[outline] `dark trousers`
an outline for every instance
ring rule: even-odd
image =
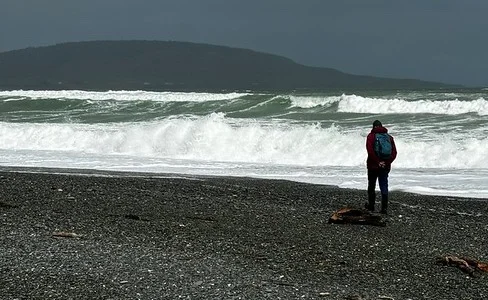
[[[378,181],[381,193],[381,203],[382,205],[381,210],[387,211],[388,201],[388,178],[389,170],[381,168],[379,169],[368,169],[368,205],[370,210],[374,210],[376,195],[375,193],[376,183]]]

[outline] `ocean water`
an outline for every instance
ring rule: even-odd
[[[0,166],[41,167],[123,171],[231,176],[248,176],[260,178],[273,178],[330,185],[366,190],[366,159],[365,140],[374,119],[379,119],[395,138],[399,154],[390,174],[390,189],[426,194],[488,198],[488,91],[480,89],[444,91],[359,91],[320,93],[260,93],[256,92],[204,93],[127,91],[92,92],[88,91],[0,91]]]

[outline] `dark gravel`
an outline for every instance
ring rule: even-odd
[[[437,265],[435,257],[450,254],[470,257],[488,262],[488,201],[482,200],[427,196],[396,192],[391,194],[390,213],[386,227],[327,224],[328,218],[334,210],[346,205],[363,206],[365,191],[341,189],[329,186],[244,178],[169,177],[159,178],[152,175],[94,173],[82,175],[27,172],[23,170],[8,170],[0,173],[0,299],[488,299],[488,276],[469,277],[457,268]],[[75,233],[80,236],[72,238],[53,237],[53,233],[60,231]]]

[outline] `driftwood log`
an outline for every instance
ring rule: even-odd
[[[452,255],[448,255],[446,256],[442,256],[437,258],[436,262],[441,265],[452,266],[456,267],[460,269],[467,274],[471,276],[475,277],[479,275],[484,272],[488,272],[488,263],[481,262],[477,260],[465,257],[459,257]]]
[[[382,226],[382,227],[386,226],[386,222],[381,215],[374,214],[367,210],[350,207],[344,207],[334,212],[329,219],[328,223],[341,224],[356,224],[365,225]]]
[[[51,235],[54,237],[61,238],[77,238],[81,237],[80,235],[73,232],[70,232],[61,231],[57,232],[55,232]]]

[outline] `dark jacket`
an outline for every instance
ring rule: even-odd
[[[387,128],[383,127],[374,127],[368,135],[366,141],[366,147],[368,155],[367,162],[367,169],[379,169],[379,163],[384,160],[385,164],[385,169],[390,170],[391,168],[391,163],[396,159],[397,153],[396,146],[394,140],[394,138],[390,135],[391,142],[392,146],[392,154],[390,158],[385,160],[386,159],[380,159],[376,154],[374,150],[375,136],[376,133],[386,133],[388,132]]]

